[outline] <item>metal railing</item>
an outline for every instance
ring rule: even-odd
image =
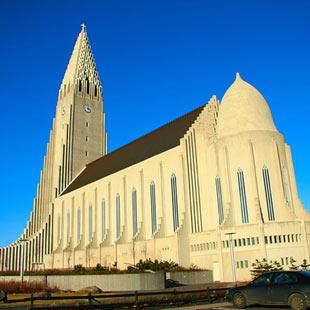
[[[33,294],[29,297],[17,299],[11,299],[7,298],[4,302],[9,303],[25,303],[29,302],[31,307],[35,304],[36,301],[61,301],[69,300],[73,301],[76,300],[87,301],[79,306],[71,304],[61,304],[62,308],[74,307],[75,308],[81,307],[85,309],[98,308],[96,309],[105,308],[117,308],[134,307],[138,309],[154,305],[160,305],[164,304],[171,305],[180,305],[196,301],[205,301],[210,303],[219,298],[219,296],[224,296],[224,292],[231,287],[224,287],[217,288],[208,287],[201,289],[171,289],[151,291],[138,291],[113,293],[95,294],[89,293],[86,295],[71,295],[38,297]],[[42,309],[47,308],[51,308],[52,306],[48,304],[44,305],[40,305]],[[39,304],[37,303],[35,308],[38,309]],[[151,298],[158,295],[160,298]]]

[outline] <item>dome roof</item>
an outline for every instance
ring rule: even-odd
[[[269,131],[277,131],[273,121],[272,114],[266,101],[257,89],[242,79],[237,72],[235,82],[228,88],[220,104],[217,127],[217,132],[218,138],[225,136],[236,134],[241,132],[258,130]]]

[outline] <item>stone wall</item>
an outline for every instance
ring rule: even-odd
[[[86,287],[95,286],[99,287],[102,291],[120,291],[143,290],[150,290],[165,289],[165,273],[141,273],[139,274],[118,274],[74,275],[59,275],[37,276],[24,276],[24,281],[42,282],[47,281],[48,286],[52,287],[55,286],[62,290],[70,290],[75,291],[80,290]],[[0,281],[8,281],[12,280],[17,281],[21,280],[19,276],[0,276]]]
[[[189,285],[202,284],[211,283],[213,282],[213,278],[212,271],[208,270],[204,271],[200,271],[184,272],[170,272],[166,273],[166,278],[183,285]]]

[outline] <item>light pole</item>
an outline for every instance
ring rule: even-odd
[[[23,284],[24,274],[24,245],[27,240],[27,239],[22,238],[22,239],[18,240],[21,242],[21,246],[20,263],[20,276],[21,284]]]
[[[225,233],[225,235],[229,236],[229,243],[230,251],[231,263],[233,279],[233,281],[236,285],[236,271],[235,264],[234,249],[233,236],[237,233],[233,232],[228,232],[230,233]]]

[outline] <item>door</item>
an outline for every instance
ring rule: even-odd
[[[213,262],[213,279],[214,283],[216,281],[220,281],[220,267],[219,262]]]
[[[255,304],[259,304],[263,305],[267,303],[269,294],[271,275],[272,274],[268,273],[262,275],[257,278],[250,284],[242,290],[246,298],[247,302],[248,305]]]
[[[297,275],[291,272],[278,272],[280,273],[276,273],[272,280],[272,282],[270,286],[270,296],[269,296],[271,304],[287,304],[288,298],[291,293],[294,292],[296,286],[298,282],[298,278]]]

